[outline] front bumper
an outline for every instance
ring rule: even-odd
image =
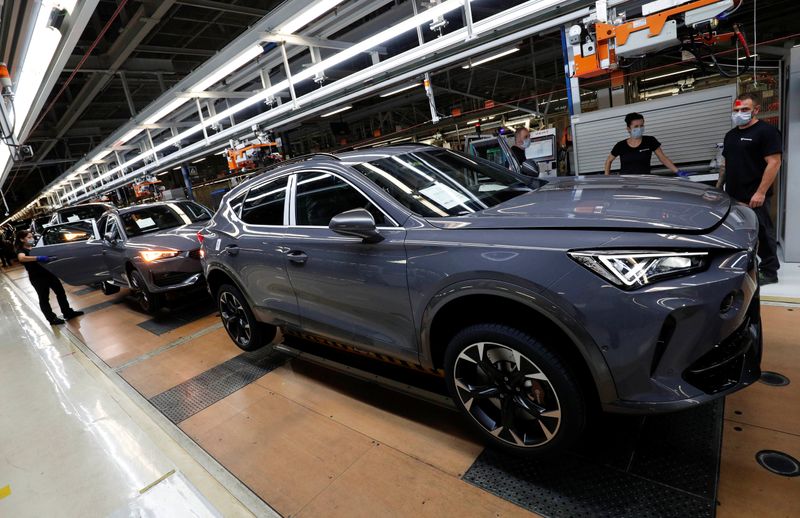
[[[625,292],[598,280],[596,275],[580,266],[570,275],[549,288],[570,300],[577,313],[577,318],[601,349],[613,381],[613,390],[600,390],[605,394],[614,394],[600,401],[606,411],[622,413],[647,413],[675,411],[710,401],[750,385],[759,378],[762,338],[755,252],[733,251],[717,253],[706,270],[684,277],[655,283],[636,291]]]
[[[181,256],[150,262],[140,261],[137,267],[143,274],[148,290],[152,293],[164,293],[181,290],[203,289],[205,285],[205,279],[199,259],[187,256],[185,251]]]

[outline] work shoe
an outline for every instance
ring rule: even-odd
[[[60,325],[65,323],[65,321],[57,317],[52,317],[54,318],[48,319],[48,320],[51,326]]]
[[[759,272],[759,284],[763,286],[770,284],[778,283],[778,278],[777,274],[767,274],[763,272]]]
[[[67,320],[83,315],[85,313],[82,311],[71,310],[68,312],[64,313],[63,318]]]

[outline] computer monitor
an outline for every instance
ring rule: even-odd
[[[531,137],[531,142],[529,146],[526,150],[526,159],[538,161],[551,161],[556,159],[556,148],[555,135],[545,135],[543,136]]]

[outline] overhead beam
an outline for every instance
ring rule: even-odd
[[[264,34],[264,41],[279,42],[283,42],[294,45],[309,47],[329,48],[339,50],[346,50],[355,44],[344,41],[336,41],[324,38],[298,35],[293,34],[289,35],[270,33]],[[387,49],[383,45],[369,49],[363,53],[379,52],[381,54],[387,54]]]
[[[149,45],[140,45],[136,50],[139,52],[172,55],[183,55],[205,57],[210,57],[216,54],[216,51],[211,50],[176,47]]]
[[[237,14],[260,17],[268,13],[266,10],[235,5],[227,3],[210,0],[180,0],[176,3],[182,5],[226,12],[228,13]]]

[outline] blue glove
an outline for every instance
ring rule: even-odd
[[[685,177],[683,178],[690,176],[691,173],[689,171],[679,170],[675,174],[679,177]]]
[[[50,262],[51,258],[48,256],[36,256],[36,261],[38,262],[45,263]]]

